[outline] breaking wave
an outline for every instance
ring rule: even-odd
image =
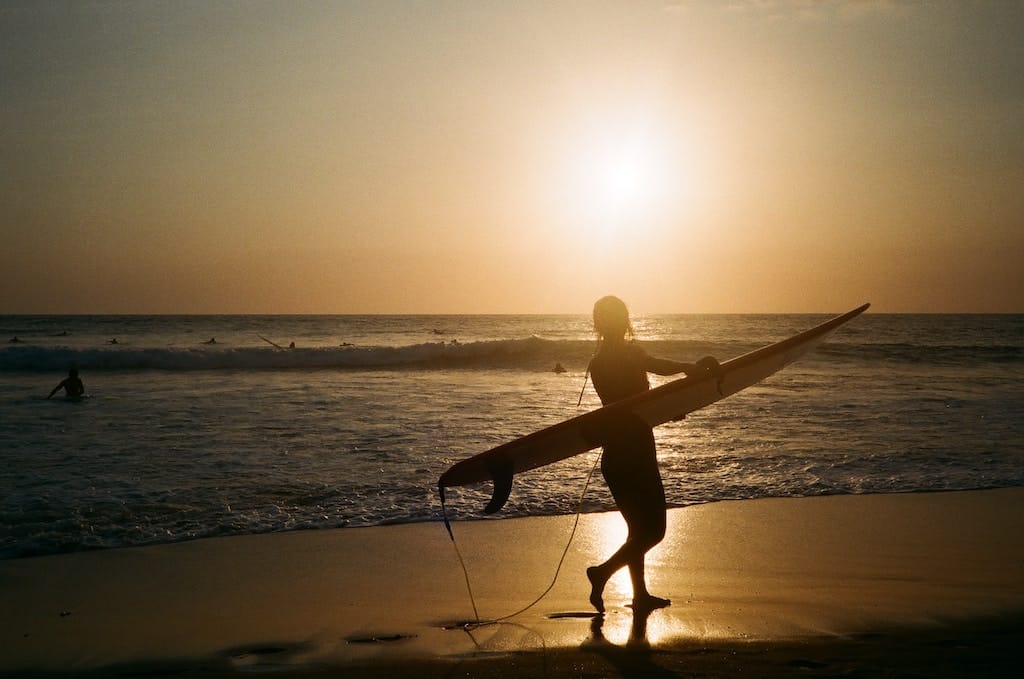
[[[591,340],[553,340],[532,336],[526,338],[464,342],[440,342],[395,346],[355,346],[278,349],[267,347],[169,347],[165,348],[116,346],[100,348],[17,346],[0,349],[0,372],[49,372],[66,370],[71,366],[92,371],[131,371],[146,370],[179,371],[336,369],[345,370],[388,369],[397,370],[482,369],[547,370],[561,362],[568,370],[583,370],[596,347]],[[817,351],[831,360],[868,361],[890,361],[915,364],[963,365],[977,362],[1018,363],[1024,360],[1024,350],[1021,346],[919,345],[911,344],[853,343],[840,341],[827,343]],[[713,355],[722,360],[733,358],[761,346],[734,342],[709,343],[673,340],[647,342],[643,345],[654,355],[683,358]]]
[[[66,370],[71,364],[81,369],[118,371],[157,370],[173,371],[335,369],[474,368],[519,368],[543,366],[547,362],[567,361],[579,356],[589,357],[594,345],[588,342],[554,341],[530,336],[524,339],[501,340],[460,343],[426,343],[397,347],[350,346],[331,348],[280,349],[256,347],[222,348],[146,348],[118,347],[81,349],[66,347],[10,347],[0,350],[0,371],[40,372]]]

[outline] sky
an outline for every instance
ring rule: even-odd
[[[0,5],[0,313],[585,313],[605,293],[622,296],[635,312],[724,313],[842,312],[868,300],[878,312],[1024,312],[1024,2],[833,0],[602,2],[388,2],[221,1],[63,2],[10,0]]]

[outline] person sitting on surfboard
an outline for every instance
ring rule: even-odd
[[[625,413],[604,441],[601,462],[602,473],[628,528],[626,542],[604,563],[588,568],[586,572],[592,587],[590,601],[599,613],[604,613],[603,590],[610,577],[622,567],[628,567],[633,588],[633,611],[648,611],[670,605],[671,601],[648,593],[645,577],[645,554],[664,538],[666,527],[666,500],[656,457],[655,443],[652,429],[638,417]],[[593,313],[594,327],[600,338],[599,349],[590,363],[589,370],[595,388],[604,406],[650,389],[647,372],[665,376],[719,369],[718,361],[711,357],[705,357],[695,364],[652,357],[631,341],[633,333],[626,304],[616,296],[606,296],[595,302]]]
[[[61,381],[50,393],[47,397],[47,399],[51,398],[56,392],[62,388],[65,390],[65,394],[67,398],[79,398],[85,393],[84,385],[81,379],[79,378],[77,369],[71,368],[68,373],[68,377]]]

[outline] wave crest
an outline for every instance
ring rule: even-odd
[[[173,371],[238,369],[242,370],[319,369],[329,368],[352,369],[495,367],[513,368],[534,366],[549,368],[556,362],[570,360],[580,355],[589,357],[593,343],[549,340],[534,336],[528,338],[457,343],[435,342],[396,347],[376,346],[347,346],[332,348],[275,349],[270,347],[136,348],[122,346],[95,349],[24,347],[11,347],[0,350],[0,371],[21,371],[34,372],[66,370],[70,366],[91,370],[162,370]]]
[[[113,346],[94,348],[19,346],[0,348],[0,372],[45,372],[64,371],[72,366],[93,371],[142,370],[187,371],[243,370],[362,369],[490,369],[550,370],[558,362],[570,370],[584,370],[596,346],[589,340],[552,340],[537,336],[523,338],[454,342],[432,342],[398,346],[372,346],[308,347],[289,349],[254,346],[151,347]],[[1014,345],[927,345],[908,343],[858,343],[840,340],[824,344],[817,352],[826,358],[853,361],[889,361],[914,364],[967,365],[982,363],[1018,363],[1024,360],[1024,348]],[[742,342],[721,341],[714,343],[689,340],[657,340],[641,343],[653,355],[689,360],[704,355],[712,355],[722,360],[733,358],[761,346]]]

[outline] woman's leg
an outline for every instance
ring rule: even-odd
[[[660,515],[653,506],[642,512],[635,512],[628,509],[621,510],[629,528],[629,534],[624,544],[604,563],[587,569],[587,574],[592,587],[590,601],[599,612],[603,612],[603,590],[609,578],[623,566],[628,567],[633,588],[634,600],[634,607],[650,609],[669,605],[669,600],[652,596],[647,589],[645,574],[645,554],[662,540],[665,529],[664,505],[662,502]]]
[[[668,605],[668,600],[650,596],[646,586],[644,562],[645,554],[665,537],[666,511],[663,487],[658,469],[652,431],[640,422],[638,426],[623,426],[622,437],[606,446],[602,463],[602,471],[628,528],[627,541],[603,564],[586,569],[592,587],[590,601],[599,612],[603,612],[603,589],[609,578],[623,566],[629,567],[634,593],[634,606],[648,609]]]
[[[630,529],[630,535],[624,547],[626,563],[629,569],[634,599],[633,604],[635,609],[651,609],[669,605],[670,601],[650,594],[647,587],[645,572],[645,554],[664,538],[666,526],[666,511],[663,493],[659,479],[657,490],[652,487],[648,490],[647,503],[638,511],[634,510],[624,516]]]

